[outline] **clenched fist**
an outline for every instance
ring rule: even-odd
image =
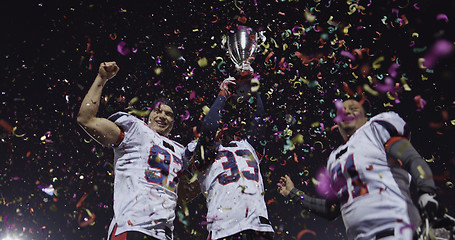
[[[98,73],[101,78],[106,81],[112,78],[116,75],[119,70],[119,68],[116,63],[115,61],[111,62],[104,62],[100,64],[99,71]]]

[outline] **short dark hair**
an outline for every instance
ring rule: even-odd
[[[164,97],[162,97],[157,99],[152,103],[151,108],[151,110],[155,109],[158,106],[162,104],[169,106],[172,110],[173,111],[174,119],[177,115],[177,110],[175,106],[175,105],[171,99]]]

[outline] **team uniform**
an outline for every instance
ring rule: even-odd
[[[266,206],[263,195],[264,191],[263,180],[259,168],[260,161],[253,147],[245,140],[239,141],[231,141],[229,146],[225,146],[219,145],[216,160],[206,169],[198,174],[198,179],[201,186],[201,190],[207,201],[207,215],[209,239],[218,239],[236,234],[245,230],[252,230],[260,232],[273,232],[273,229],[268,220],[268,215]],[[186,154],[190,156],[197,144],[193,142],[189,144]]]
[[[173,224],[177,199],[177,193],[178,175],[183,169],[182,157],[184,150],[183,146],[159,134],[150,128],[141,120],[127,113],[118,112],[108,118],[120,127],[124,136],[119,145],[114,147],[114,216],[110,225],[108,239],[116,235],[129,231],[140,232],[158,239],[172,239]]]
[[[418,210],[413,204],[409,193],[410,176],[408,172],[402,168],[393,165],[386,155],[385,145],[392,136],[408,136],[405,123],[395,112],[384,112],[372,118],[355,132],[346,142],[331,153],[327,165],[327,170],[331,180],[332,188],[337,194],[347,234],[349,239],[412,239],[413,230],[420,221]]]
[[[198,176],[202,192],[206,198],[208,211],[207,216],[209,239],[273,239],[274,231],[268,219],[268,214],[263,194],[264,190],[263,180],[259,168],[260,160],[255,150],[263,147],[259,143],[263,136],[264,125],[262,119],[264,112],[262,101],[259,94],[257,94],[255,110],[244,135],[237,136],[232,132],[223,132],[223,136],[227,138],[231,136],[233,140],[228,143],[218,138],[216,133],[218,129],[224,107],[227,99],[223,94],[219,94],[202,122],[201,135],[198,142],[191,142],[184,154],[192,162],[192,166],[199,171]],[[190,166],[189,170],[194,169]]]

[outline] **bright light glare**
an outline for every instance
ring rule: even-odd
[[[18,237],[12,236],[7,236],[1,239],[2,240],[22,240]]]
[[[51,196],[55,195],[54,194],[54,189],[52,184],[48,187],[42,188],[41,190],[47,194]]]
[[[241,48],[242,50],[246,48],[246,32],[243,31],[239,33],[241,34],[240,39]]]

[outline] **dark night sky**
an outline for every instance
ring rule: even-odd
[[[454,53],[433,47],[447,43],[453,47],[455,1],[436,0],[306,1],[262,0],[240,1],[144,1],[140,3],[105,0],[101,1],[18,1],[4,5],[1,17],[2,28],[0,104],[0,240],[10,234],[26,239],[105,239],[112,212],[112,151],[92,141],[75,122],[81,101],[96,75],[99,64],[104,61],[116,61],[121,69],[118,75],[106,84],[99,116],[107,117],[115,111],[143,110],[158,96],[168,96],[176,102],[179,114],[171,137],[186,145],[193,137],[193,127],[199,126],[204,106],[210,106],[216,96],[219,84],[234,67],[220,47],[221,36],[244,20],[253,28],[265,31],[266,40],[252,66],[261,77],[260,91],[266,107],[267,123],[267,158],[261,167],[266,189],[265,198],[278,239],[296,239],[300,232],[302,239],[344,239],[344,227],[342,221],[329,222],[302,210],[276,193],[276,181],[285,173],[289,173],[297,186],[310,194],[317,194],[312,180],[324,165],[329,153],[340,141],[338,133],[331,130],[336,109],[332,101],[360,88],[372,105],[372,113],[391,110],[398,112],[408,123],[412,131],[411,141],[433,170],[441,202],[455,215],[453,180],[455,159],[453,80],[455,76]],[[207,234],[204,228],[205,200],[200,196],[186,207],[177,208],[175,239],[205,239]],[[88,211],[96,214],[95,223],[87,227],[79,227],[78,216],[86,216]],[[374,93],[390,76],[394,83],[384,92]],[[419,61],[432,58],[437,59],[432,67],[424,68]],[[41,190],[52,184],[55,190],[52,196]],[[84,206],[78,209],[75,204],[87,193]],[[303,136],[304,142],[295,141],[296,136]],[[416,101],[419,97],[425,101],[423,105]]]

